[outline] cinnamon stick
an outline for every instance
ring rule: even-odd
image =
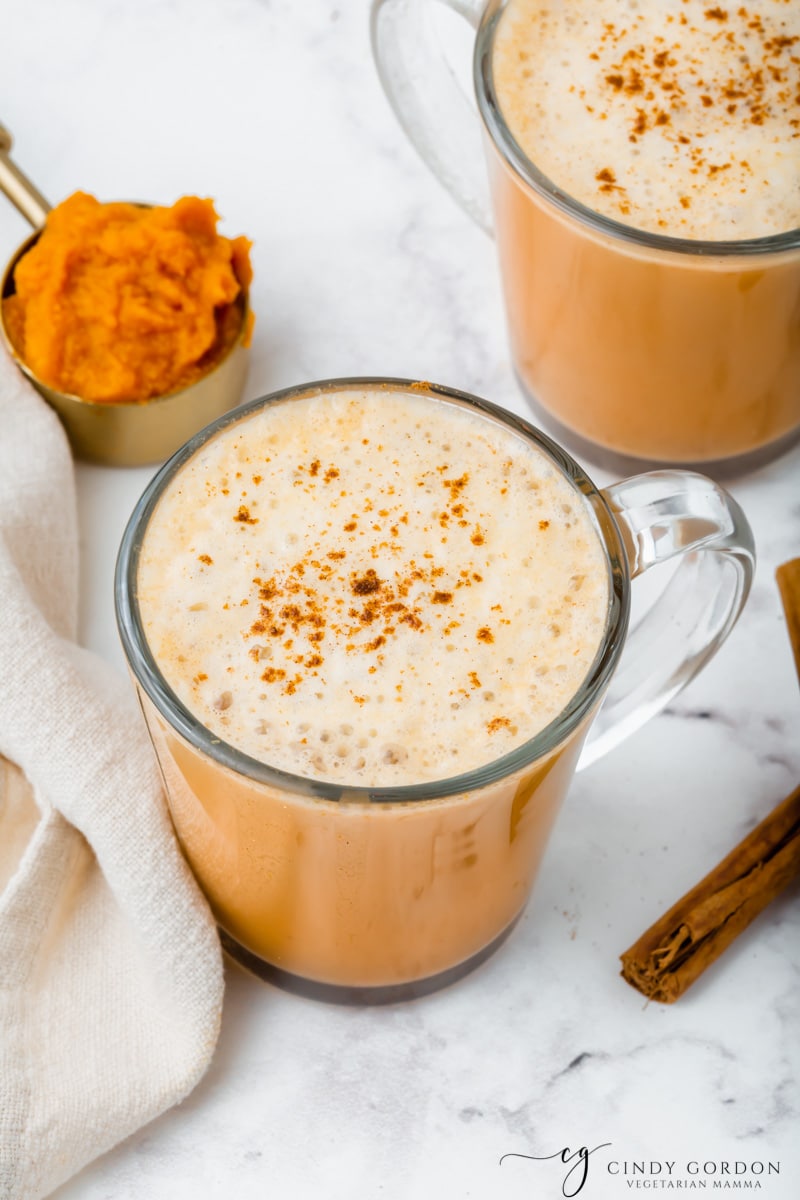
[[[800,680],[800,558],[796,558],[777,567],[776,578],[784,610],[789,635],[799,680]]]
[[[709,967],[750,923],[800,874],[800,786],[780,804],[695,887],[684,896],[621,956],[623,978],[648,998],[667,1003],[674,1002]],[[798,674],[800,679],[800,558],[779,566],[776,574]]]
[[[621,957],[623,978],[649,998],[666,1003],[674,1002],[703,973],[768,904],[800,874],[800,791],[800,786],[780,804],[721,862],[695,887],[683,897],[628,950]]]

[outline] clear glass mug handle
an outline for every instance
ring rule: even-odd
[[[434,3],[458,12],[477,30],[486,0],[372,0],[371,29],[373,54],[383,88],[405,132],[425,162],[468,214],[486,231],[492,233],[492,222],[479,119],[473,107],[446,60],[437,41],[433,18]]]
[[[636,627],[629,632],[621,659],[585,744],[577,769],[590,765],[660,711],[697,674],[719,648],[737,620],[749,592],[756,564],[753,533],[740,507],[728,493],[704,476],[680,470],[663,470],[636,476],[601,491],[622,535],[633,580],[654,565],[683,556],[669,583]]]

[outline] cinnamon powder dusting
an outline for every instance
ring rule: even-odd
[[[700,222],[723,220],[734,228],[702,229],[698,236],[760,236],[800,225],[798,194],[800,154],[800,6],[793,0],[767,0],[721,7],[696,0],[664,0],[644,5],[621,0],[575,0],[560,6],[552,0],[510,0],[498,27],[493,65],[501,109],[522,148],[555,182],[584,203],[643,228],[693,231]],[[564,74],[563,49],[567,46],[570,70]]]
[[[621,28],[608,21],[598,39],[598,60],[611,56],[618,68],[602,76],[609,105],[619,97],[638,100],[630,117],[630,140],[636,142],[649,130],[658,129],[668,141],[672,136],[664,127],[686,123],[686,111],[699,102],[701,110],[720,105],[732,117],[738,108],[725,103],[735,99],[741,106],[740,121],[759,126],[774,108],[786,108],[794,134],[800,132],[800,75],[796,50],[800,37],[769,33],[758,13],[741,5],[731,13],[722,7],[705,8],[702,18],[726,29],[713,35],[712,42],[724,39],[721,49],[724,69],[714,74],[714,68],[699,50],[691,24],[664,50],[637,41],[639,34],[637,17]],[[711,164],[702,146],[694,145],[690,153],[693,176],[732,167],[732,162]],[[620,189],[614,169],[606,165],[595,173],[602,192]],[[695,136],[702,136],[702,125],[695,130]]]
[[[555,475],[538,480],[538,453],[472,415],[454,418],[407,395],[394,404],[347,392],[335,401],[304,400],[246,419],[247,439],[227,430],[181,473],[176,488],[159,503],[159,551],[147,550],[139,594],[149,639],[181,697],[214,733],[258,759],[312,777],[367,781],[440,778],[510,749],[521,730],[549,718],[530,665],[535,655],[556,654],[566,689],[586,668],[568,634],[587,601],[564,596],[587,556],[603,556],[587,516],[588,542],[576,533],[570,486]],[[598,616],[588,639],[588,655],[593,656],[606,609],[606,581],[597,573]],[[520,529],[536,529],[540,520],[548,529],[547,538],[520,539]],[[564,631],[556,647],[551,632],[554,612]],[[561,692],[551,689],[551,705],[561,708]],[[255,468],[269,460],[268,476]],[[506,519],[512,505],[520,520]],[[541,556],[555,556],[552,570]]]
[[[249,655],[257,662],[267,653],[271,659],[277,647],[291,658],[294,673],[272,663],[259,674],[262,683],[279,687],[288,696],[310,679],[318,679],[326,664],[326,646],[334,645],[349,656],[371,655],[380,666],[388,639],[427,632],[438,609],[453,605],[457,590],[478,586],[483,580],[481,573],[460,567],[453,588],[437,586],[449,572],[430,552],[404,560],[398,543],[399,525],[408,525],[408,514],[395,506],[376,509],[370,497],[362,497],[363,512],[354,512],[341,528],[347,545],[354,546],[361,518],[369,513],[380,517],[370,525],[377,538],[365,553],[376,557],[389,555],[393,561],[392,572],[379,574],[373,566],[346,570],[351,557],[363,561],[363,551],[330,548],[325,540],[312,542],[289,570],[252,578],[253,592],[239,600],[239,606],[255,602],[258,615],[251,621],[246,638],[267,639],[268,652],[260,645],[250,648]],[[450,475],[447,462],[434,468],[447,494],[446,509],[434,515],[440,526],[455,519],[459,528],[468,529],[467,514],[475,515],[469,499],[470,474]],[[323,472],[321,460],[315,459],[308,464],[298,463],[293,482],[313,498],[318,479],[323,485],[341,477],[345,467],[332,463]],[[247,505],[240,503],[233,519],[242,525],[257,524]],[[484,547],[488,535],[476,524],[469,536],[470,545]],[[478,629],[477,639],[489,644],[495,639],[488,626]],[[350,504],[354,498],[345,488],[338,501]],[[461,625],[457,619],[443,630],[447,635]],[[415,485],[428,487],[426,474]],[[327,507],[329,501],[320,496],[320,504]],[[357,603],[344,603],[345,595]]]

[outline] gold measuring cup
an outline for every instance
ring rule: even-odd
[[[244,288],[240,299],[241,316],[240,332],[224,357],[207,373],[185,388],[141,402],[101,403],[86,401],[75,395],[58,391],[41,382],[20,357],[9,338],[0,308],[0,333],[8,350],[20,369],[60,416],[75,454],[84,460],[115,466],[138,466],[156,463],[168,457],[197,431],[237,403],[243,391],[249,356],[244,344],[249,322],[248,296]],[[15,293],[14,274],[18,262],[33,246],[42,232],[50,205],[8,156],[13,141],[8,131],[0,124],[0,188],[34,228],[34,232],[16,251],[6,267],[0,286],[0,299]]]

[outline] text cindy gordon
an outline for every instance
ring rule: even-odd
[[[665,1160],[611,1160],[606,1168],[609,1175],[623,1177],[630,1189],[666,1188],[673,1189],[681,1188],[750,1189],[762,1188],[762,1177],[780,1175],[780,1162],[756,1160],[698,1160],[680,1162]]]

